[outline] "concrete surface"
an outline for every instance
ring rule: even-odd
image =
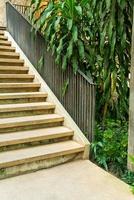
[[[3,180],[0,181],[0,199],[3,200],[134,200],[134,196],[131,192],[129,186],[124,183],[118,179],[106,172],[101,169],[89,161],[81,160],[83,161],[77,161],[62,165],[52,168],[25,175]]]

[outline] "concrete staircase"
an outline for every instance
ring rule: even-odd
[[[64,117],[60,114],[55,113],[56,105],[47,101],[48,93],[40,91],[41,83],[37,82],[34,74],[29,74],[29,67],[25,65],[24,59],[20,59],[20,54],[15,52],[15,48],[11,46],[11,43],[5,35],[3,30],[0,30],[0,179],[22,174],[50,167],[76,159],[82,159],[85,148],[84,144],[81,144],[74,140],[74,130],[71,129],[64,125]]]

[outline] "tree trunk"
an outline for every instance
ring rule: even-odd
[[[133,13],[133,22],[132,37],[132,41],[131,58],[131,68],[130,75],[131,73],[130,78],[130,92],[129,109],[129,128],[128,145],[128,169],[134,172],[134,163],[131,162],[129,158],[129,154],[130,155],[134,156],[134,11]]]

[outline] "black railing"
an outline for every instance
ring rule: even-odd
[[[72,69],[70,66],[64,73],[61,68],[56,66],[52,53],[47,51],[47,46],[45,41],[42,35],[38,31],[36,34],[32,34],[32,27],[30,23],[27,19],[26,12],[22,9],[20,9],[20,6],[15,5],[15,6],[8,2],[7,2],[6,6],[7,16],[7,28],[10,33],[23,51],[37,70],[54,93],[77,124],[90,141],[92,141],[93,135],[94,124],[95,102],[95,86],[89,78],[87,77],[80,71],[75,75],[72,71]],[[68,87],[66,92],[64,96],[62,91],[64,87],[68,81]]]

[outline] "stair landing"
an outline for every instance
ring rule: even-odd
[[[25,175],[3,180],[0,181],[0,196],[2,200],[62,200],[134,200],[134,196],[131,192],[129,186],[115,177],[106,172],[89,161],[82,160],[76,161],[66,164],[68,163],[52,168]]]

